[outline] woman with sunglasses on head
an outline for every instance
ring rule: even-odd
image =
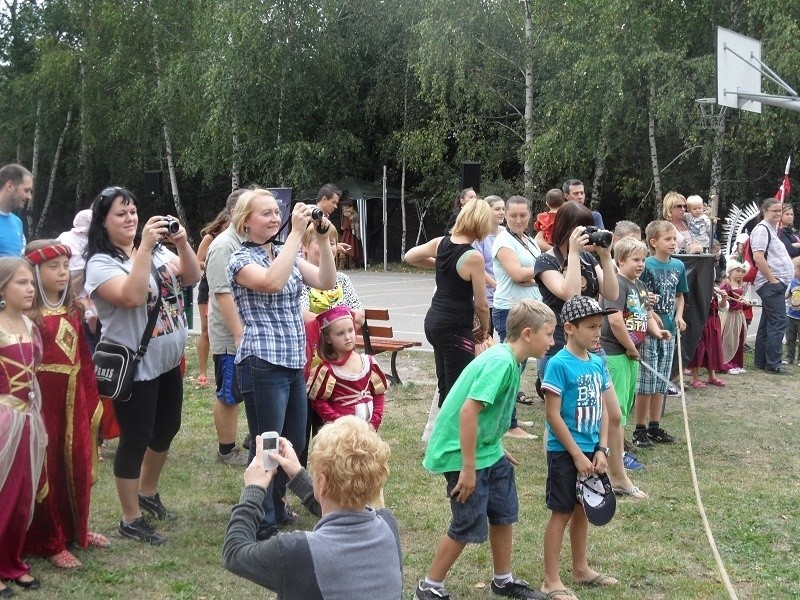
[[[675,191],[670,191],[664,196],[662,206],[662,215],[664,219],[672,223],[675,227],[677,231],[677,249],[676,253],[685,253],[687,244],[692,241],[691,234],[686,224],[685,217],[687,213],[687,201],[684,196]]]
[[[114,401],[114,407],[121,433],[114,464],[117,491],[122,510],[119,532],[123,536],[158,545],[166,541],[142,516],[143,510],[157,519],[175,519],[174,515],[165,508],[158,492],[159,477],[166,461],[170,444],[180,428],[183,393],[183,380],[179,366],[186,344],[188,329],[183,303],[182,286],[193,286],[201,277],[200,265],[189,243],[183,226],[162,216],[150,217],[139,232],[138,201],[130,191],[121,187],[111,187],[102,191],[93,202],[86,254],[86,289],[94,302],[103,328],[103,339],[134,349],[138,347],[148,322],[148,313],[160,297],[161,301],[149,346],[136,371],[131,398],[128,402]],[[163,248],[161,243],[167,240],[176,246],[177,255]]]

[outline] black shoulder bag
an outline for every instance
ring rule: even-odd
[[[94,368],[100,397],[127,403],[131,396],[134,378],[138,365],[146,351],[154,329],[156,320],[162,301],[159,289],[158,297],[154,305],[148,313],[148,320],[138,348],[135,352],[123,345],[101,339],[97,344],[93,359]],[[157,284],[160,279],[154,266],[153,271]]]

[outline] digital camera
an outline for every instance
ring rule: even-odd
[[[588,243],[599,247],[606,248],[610,247],[612,242],[612,234],[609,230],[600,229],[595,226],[585,226],[585,232],[589,237]]]

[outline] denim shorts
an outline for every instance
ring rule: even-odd
[[[547,463],[546,498],[547,508],[555,512],[566,513],[572,513],[578,503],[576,488],[578,473],[571,455],[564,451],[547,451],[546,459]],[[594,457],[587,453],[583,453],[591,462]]]
[[[450,494],[458,481],[460,471],[444,473],[447,483],[447,494],[450,499],[452,516],[447,535],[455,541],[462,543],[482,543],[488,539],[488,525],[509,525],[518,522],[518,499],[515,479],[514,468],[505,456],[490,467],[476,471],[476,487],[465,504],[458,501]]]

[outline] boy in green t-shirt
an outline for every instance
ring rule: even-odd
[[[501,440],[508,427],[519,387],[522,363],[529,358],[541,358],[553,344],[553,333],[556,321],[554,313],[541,302],[526,298],[511,309],[508,316],[506,342],[492,347],[474,359],[459,376],[443,403],[430,438],[423,464],[431,472],[444,474],[452,513],[450,525],[439,545],[427,576],[419,582],[415,595],[418,600],[433,600],[450,597],[443,584],[446,575],[468,543],[482,543],[489,537],[492,551],[494,574],[491,589],[495,595],[517,598],[545,598],[542,594],[523,581],[514,579],[511,570],[512,526],[518,519],[518,502],[513,466],[518,463],[503,450]]]

